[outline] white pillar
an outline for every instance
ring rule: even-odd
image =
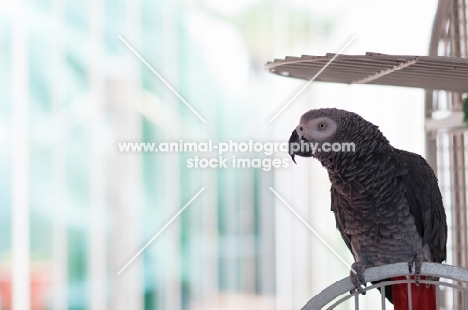
[[[65,113],[61,113],[64,106],[65,97],[64,92],[65,84],[63,80],[64,74],[65,54],[63,46],[64,6],[64,0],[54,0],[52,3],[52,13],[55,25],[51,48],[52,66],[51,90],[52,92],[52,104],[54,113],[56,142],[53,147],[53,172],[54,212],[52,236],[53,247],[52,262],[52,281],[53,285],[52,304],[52,310],[64,310],[68,309],[68,242],[67,217],[67,196],[66,192],[67,184],[67,154],[66,149],[67,133],[60,134],[66,127]]]
[[[14,310],[30,310],[30,277],[29,254],[30,247],[29,242],[29,163],[28,110],[28,51],[25,3],[21,0],[13,1],[14,11],[12,21],[12,82],[13,138],[13,151],[12,156],[13,160],[12,175],[13,179],[12,228],[12,260],[13,264],[12,285],[12,306]]]
[[[141,164],[142,154],[137,153],[133,154],[120,154],[123,171],[123,178],[120,183],[122,204],[123,226],[116,229],[126,234],[125,247],[132,255],[138,251],[143,244],[141,226],[142,202],[142,168]],[[120,137],[128,141],[142,141],[141,127],[141,116],[137,111],[137,105],[136,100],[142,100],[141,83],[141,73],[142,63],[137,57],[127,57],[130,61],[124,87],[125,92],[123,105],[121,109],[123,119]],[[119,276],[124,292],[118,292],[126,297],[125,306],[120,309],[132,309],[139,310],[144,308],[144,290],[143,263],[144,255],[142,254],[132,262],[125,272]],[[126,29],[125,34],[135,50],[140,51],[141,33],[141,0],[126,0]],[[132,256],[126,256],[127,260]]]
[[[182,308],[181,286],[180,249],[180,218],[171,224],[161,237],[158,250],[158,261],[164,265],[164,268],[158,268],[158,277],[162,276],[164,280],[161,287],[161,309],[165,309],[169,310]],[[154,69],[161,71],[161,75],[170,83],[176,83],[178,79],[178,41],[179,37],[177,29],[178,19],[177,10],[179,9],[176,2],[161,2],[163,13],[162,24],[163,22],[163,33],[162,38],[155,38],[158,42],[159,46],[163,49],[163,66]],[[163,170],[165,192],[164,197],[164,205],[158,207],[165,222],[171,218],[187,202],[181,201],[180,182],[179,153],[168,153],[163,156],[158,156],[158,159],[164,161],[164,172]],[[164,125],[163,128],[167,129],[164,135],[167,140],[179,137],[180,120],[177,107],[180,105],[180,101],[165,85],[163,89],[162,103],[175,109],[176,112],[172,120],[162,115],[158,115]],[[178,91],[178,85],[171,85]]]
[[[272,208],[275,215],[275,231],[276,293],[276,309],[291,309],[293,302],[293,266],[292,255],[292,226],[296,223],[290,211],[286,209],[283,203],[275,197]],[[284,55],[285,47],[288,46],[288,12],[286,4],[279,0],[272,1],[273,9],[273,32],[274,38],[273,45],[274,57],[281,57]],[[281,195],[285,194],[290,175],[286,170],[279,170],[275,172],[275,179],[273,188]],[[272,99],[272,103],[277,98],[283,98],[278,94],[284,94],[281,90],[282,81],[274,81]],[[277,128],[285,128],[278,125],[281,121],[280,117],[270,124],[272,131],[277,131]]]
[[[104,94],[105,88],[104,71],[104,49],[103,45],[104,41],[104,1],[100,0],[95,0],[89,7],[90,29],[90,53],[89,78],[90,100],[92,108],[92,112],[90,128],[91,139],[90,150],[91,154],[90,163],[90,208],[88,260],[89,302],[88,308],[91,310],[104,310],[108,308],[107,299],[108,288],[107,283],[107,253],[106,230],[107,226],[106,201],[106,182],[105,175],[107,162],[105,156],[106,142],[103,136],[104,110],[105,98]]]

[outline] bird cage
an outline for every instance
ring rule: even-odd
[[[467,137],[466,124],[464,124],[463,101],[468,91],[426,90],[426,107],[427,157],[431,165],[436,169],[439,179],[439,183],[444,199],[444,204],[447,212],[449,229],[448,260],[452,265],[468,268],[467,214],[466,185],[466,178],[467,172],[465,164],[468,153],[465,147]],[[429,50],[429,56],[445,56],[461,58],[468,58],[468,31],[467,10],[465,0],[440,0],[434,23]],[[455,308],[466,309],[468,302],[461,293],[453,291],[453,304]],[[461,74],[459,79],[468,85],[467,75]]]
[[[437,173],[447,215],[449,240],[447,246],[448,263],[458,267],[468,268],[467,190],[466,177],[468,172],[465,166],[468,151],[465,147],[468,143],[468,138],[464,116],[464,111],[468,112],[468,99],[464,109],[463,101],[468,95],[468,34],[467,9],[465,0],[440,0],[434,21],[428,56],[389,55],[377,53],[366,53],[366,55],[343,55],[329,54],[322,56],[287,57],[283,59],[277,59],[266,64],[266,69],[278,75],[308,80],[352,84],[374,84],[424,88],[426,92],[425,107],[426,159]],[[455,281],[450,285],[438,286],[439,304],[442,309],[468,309],[468,299],[466,293],[466,269],[458,269],[464,275],[460,279],[442,273],[450,271],[445,266],[441,268],[439,277]],[[317,303],[310,303],[304,309],[321,309]],[[314,300],[325,297],[319,293]]]

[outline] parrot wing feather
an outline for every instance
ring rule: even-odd
[[[433,262],[443,262],[446,258],[446,250],[447,232],[446,217],[443,205],[442,196],[439,189],[437,179],[432,169],[423,157],[416,154],[400,150],[397,150],[396,159],[397,165],[404,169],[396,169],[397,173],[396,177],[404,183],[405,193],[409,206],[411,214],[414,216],[417,229],[423,240],[423,246],[428,244],[430,248]]]

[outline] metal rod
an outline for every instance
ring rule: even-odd
[[[354,299],[355,301],[355,310],[359,310],[359,295],[361,294],[356,294]]]
[[[386,310],[386,303],[385,298],[386,300],[386,286],[382,286],[380,291],[381,293],[381,306],[382,310]]]
[[[408,302],[408,309],[411,310],[412,310],[412,294],[411,281],[411,277],[409,276],[407,276],[407,280],[408,280],[407,284]]]
[[[467,234],[466,229],[467,225],[466,212],[466,194],[464,146],[463,133],[454,133],[450,135],[449,143],[450,157],[450,164],[452,212],[452,225],[453,265],[467,268],[467,255],[466,251],[467,245]],[[454,291],[454,308],[461,308],[461,304],[463,303],[463,298],[460,293]]]

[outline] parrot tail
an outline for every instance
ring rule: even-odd
[[[436,310],[436,293],[434,285],[427,285],[423,283],[416,285],[415,283],[411,283],[411,290],[412,310]],[[403,283],[401,284],[396,284],[392,285],[392,297],[394,306],[394,310],[408,310],[408,283]],[[407,278],[403,276],[404,277],[397,277],[391,279],[393,280],[404,280]],[[421,276],[421,280],[427,279],[425,276]],[[414,279],[414,276],[411,277]]]

